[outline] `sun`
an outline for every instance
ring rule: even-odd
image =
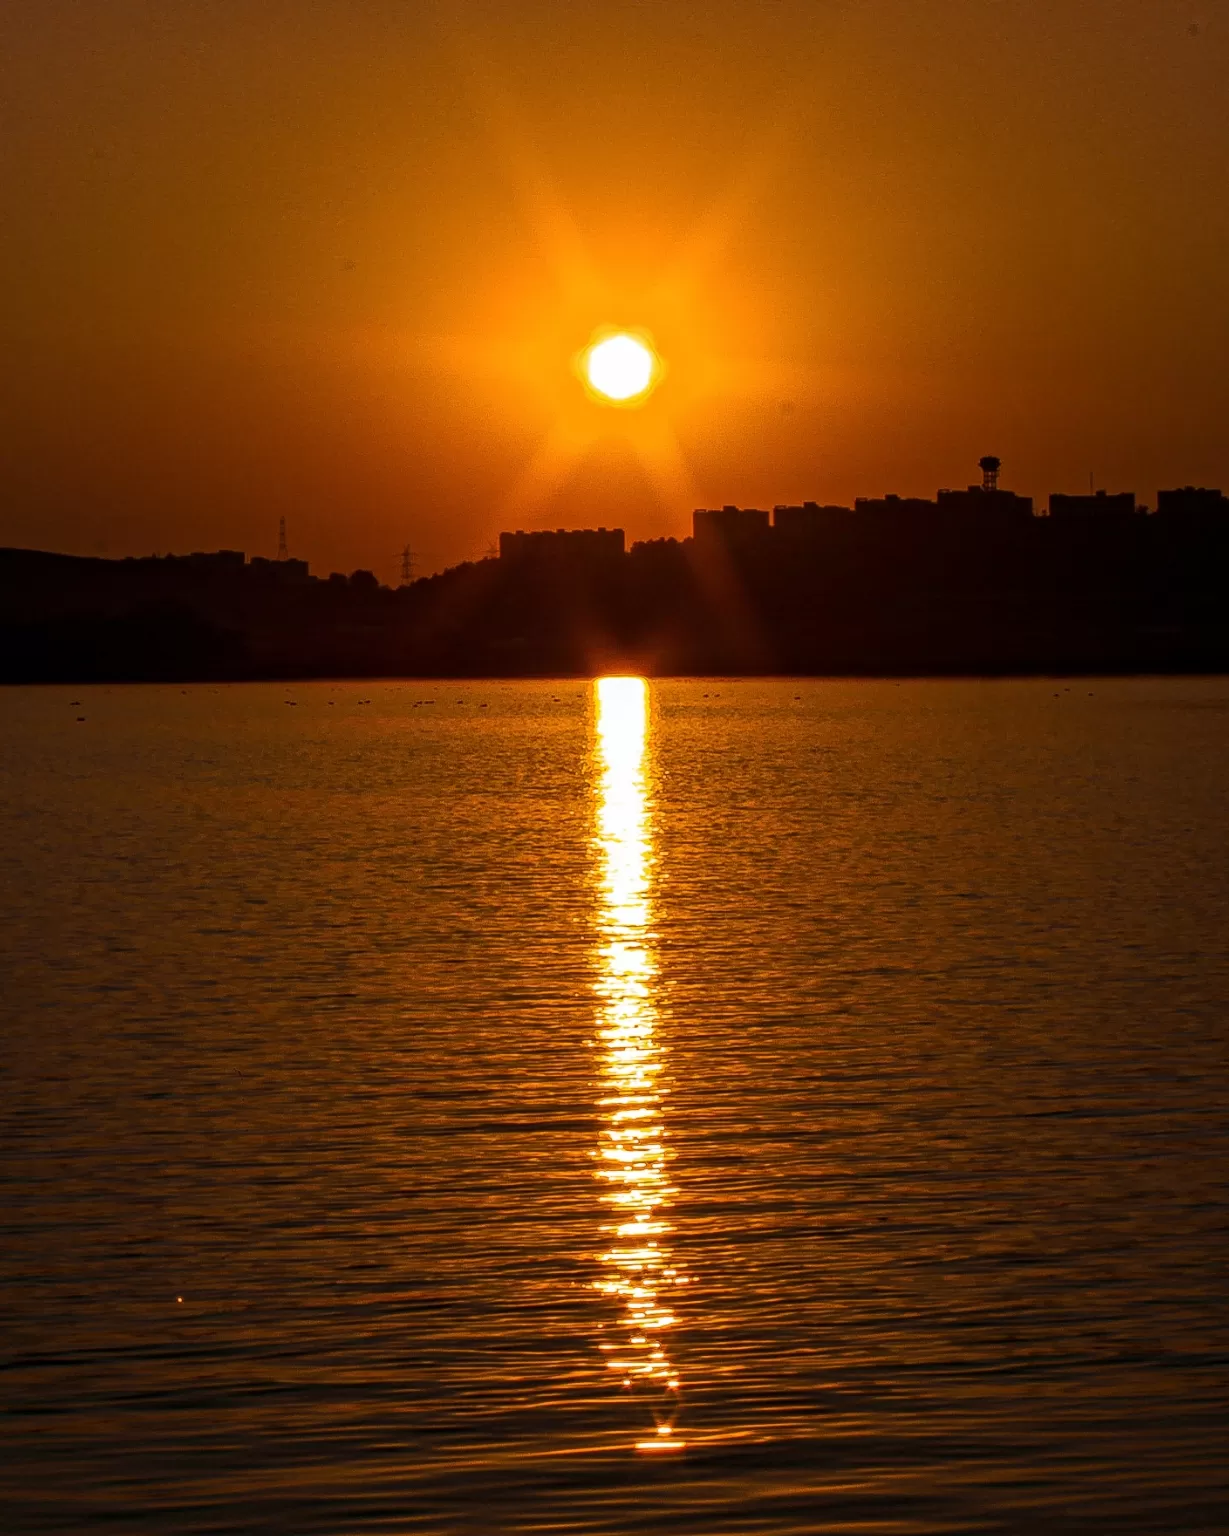
[[[581,375],[592,393],[604,403],[619,405],[638,405],[649,395],[659,376],[661,364],[650,342],[646,337],[623,331],[604,334],[590,344],[581,357]]]

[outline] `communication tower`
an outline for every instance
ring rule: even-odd
[[[289,559],[286,532],[286,521],[285,516],[279,517],[279,536],[277,558],[278,561],[285,561]]]
[[[998,477],[1001,466],[1001,461],[997,456],[989,455],[982,457],[979,461],[979,467],[983,473],[982,490],[988,492],[998,491]]]

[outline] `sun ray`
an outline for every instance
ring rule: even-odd
[[[535,145],[528,118],[487,43],[470,28],[454,23],[450,31],[457,65],[542,262],[554,297],[538,295],[518,319],[513,312],[473,333],[418,338],[415,363],[478,381],[513,384],[526,408],[539,414],[545,428],[498,504],[499,517],[531,524],[592,452],[613,436],[626,441],[663,510],[676,515],[695,502],[695,486],[679,429],[697,405],[710,399],[787,399],[796,405],[821,401],[829,391],[819,371],[723,351],[708,328],[713,303],[701,295],[773,181],[799,128],[797,106],[781,105],[740,161],[721,193],[664,256],[657,279],[637,295],[623,290],[600,266],[565,196]],[[654,349],[656,364],[649,386],[615,394],[596,386],[583,365],[603,335],[644,335],[659,325],[675,346],[681,365],[672,369],[669,349]],[[669,388],[658,388],[670,368]]]
[[[798,110],[787,106],[780,108],[767,123],[722,190],[692,226],[662,270],[657,283],[648,295],[649,302],[675,300],[692,292],[725,256],[733,237],[746,226],[751,213],[783,166],[791,133],[797,131]]]
[[[517,197],[521,210],[534,234],[538,253],[547,261],[562,292],[570,298],[607,302],[612,297],[589,253],[581,231],[561,192],[546,171],[544,157],[533,149],[533,139],[515,95],[493,60],[489,49],[481,45],[474,31],[455,22],[451,30],[453,49],[473,107],[484,121],[496,156]]]
[[[498,506],[501,518],[525,517],[546,503],[555,492],[562,488],[596,441],[596,433],[579,431],[568,417],[561,417],[554,422]]]
[[[697,497],[693,476],[675,429],[666,416],[650,418],[643,423],[634,441],[638,456],[660,505],[665,509],[694,505]]]

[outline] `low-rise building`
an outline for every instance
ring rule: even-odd
[[[1028,522],[1033,518],[1034,508],[1032,498],[995,487],[972,485],[963,490],[942,489],[937,492],[936,508],[941,520],[947,523],[958,522],[973,525],[1018,524]]]
[[[1110,494],[1101,489],[1093,494],[1080,494],[1070,495],[1059,493],[1051,494],[1049,498],[1049,514],[1052,519],[1070,522],[1132,517],[1137,514],[1136,498],[1132,492]]]
[[[304,583],[309,580],[309,565],[307,561],[295,559],[272,559],[254,555],[248,563],[249,570],[265,579],[288,585]]]
[[[499,537],[500,560],[509,562],[528,561],[581,561],[589,563],[618,559],[626,551],[624,530],[600,527],[596,529],[567,530],[563,529],[502,532]]]
[[[233,573],[244,566],[246,557],[243,551],[223,549],[215,552],[203,552],[197,551],[185,556],[174,557],[194,567],[215,572]]]
[[[876,498],[856,498],[854,505],[855,513],[867,517],[910,519],[922,517],[933,517],[937,509],[936,502],[922,498],[902,497],[895,493]]]
[[[811,500],[798,505],[778,505],[774,507],[772,523],[774,532],[785,538],[804,538],[816,536],[829,529],[835,524],[851,516],[851,509],[845,506],[821,504]]]
[[[718,509],[695,509],[693,513],[693,536],[699,544],[720,544],[728,546],[741,546],[761,540],[769,531],[769,512],[756,509],[743,509],[731,504]]]
[[[1220,522],[1229,517],[1229,499],[1217,488],[1187,486],[1157,492],[1157,515],[1170,519],[1191,523]]]

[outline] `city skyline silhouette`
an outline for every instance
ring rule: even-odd
[[[663,673],[901,674],[1202,671],[1229,668],[1229,628],[1222,597],[1229,578],[1229,500],[1215,487],[1162,488],[1152,512],[1130,493],[1051,494],[1045,513],[1000,482],[1002,460],[987,454],[981,482],[926,498],[860,496],[851,507],[817,503],[694,510],[692,537],[627,543],[623,528],[504,530],[497,555],[388,588],[368,569],[315,578],[307,561],[289,558],[284,518],[277,561],[232,551],[110,562],[0,549],[0,616],[9,681],[341,675],[585,675],[611,669]]]

